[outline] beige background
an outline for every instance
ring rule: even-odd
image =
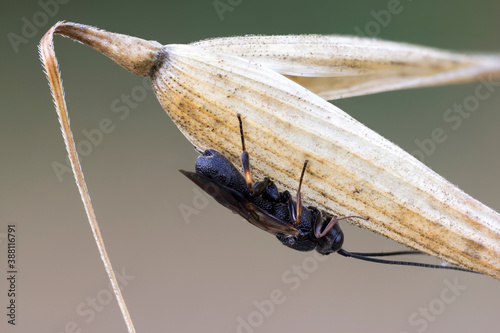
[[[281,246],[278,241],[212,202],[187,224],[178,210],[181,204],[192,205],[194,186],[176,170],[193,170],[196,153],[168,118],[150,91],[122,121],[112,110],[113,102],[142,85],[142,79],[128,73],[95,51],[57,36],[55,44],[61,67],[75,138],[83,141],[82,130],[94,130],[103,118],[109,118],[115,128],[81,161],[104,238],[115,269],[135,277],[122,289],[138,332],[237,332],[239,318],[259,319],[254,301],[269,300],[274,289],[283,291],[282,301],[258,327],[240,332],[420,332],[497,332],[500,325],[500,285],[492,278],[461,273],[376,265],[333,256],[313,267],[310,253],[298,253]],[[0,236],[4,236],[7,224],[17,224],[18,248],[18,325],[14,328],[6,324],[6,278],[0,280],[1,332],[63,332],[74,323],[81,332],[126,332],[115,301],[108,302],[107,281],[72,175],[66,173],[59,182],[50,163],[65,163],[65,150],[47,85],[35,48],[43,33],[59,19],[94,25],[104,29],[168,43],[185,43],[211,37],[250,34],[328,33],[353,34],[375,20],[370,12],[385,9],[391,1],[288,1],[233,1],[233,10],[225,13],[221,22],[211,1],[109,2],[73,0],[59,7],[15,52],[6,35],[10,32],[22,35],[23,17],[30,21],[44,9],[36,1],[10,3],[0,14],[3,34],[0,129]],[[424,163],[494,209],[500,209],[499,187],[500,91],[480,103],[479,108],[454,131],[442,118],[446,110],[475,92],[476,84],[378,94],[333,103],[410,152],[417,148],[414,140],[428,138],[433,129],[442,127],[449,136]],[[462,1],[452,2],[401,1],[402,11],[391,17],[391,23],[381,27],[377,37],[455,50],[500,51],[498,12],[500,7],[497,1]],[[402,249],[400,245],[372,233],[343,223],[347,250],[374,251]],[[295,291],[283,276],[292,277],[291,267],[304,264],[311,272]],[[447,284],[456,280],[467,288],[452,300]],[[0,237],[0,269],[6,275],[6,240]],[[94,319],[87,303],[98,298]],[[430,307],[428,320],[418,313]]]

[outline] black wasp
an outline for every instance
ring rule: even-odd
[[[421,254],[421,252],[413,251],[384,252],[380,253],[366,253],[348,252],[342,248],[344,236],[338,222],[350,218],[368,219],[367,217],[351,216],[337,218],[323,212],[312,206],[302,207],[301,186],[308,161],[304,162],[295,201],[288,191],[279,192],[274,182],[267,178],[262,181],[254,183],[250,171],[249,155],[245,148],[245,143],[241,115],[237,114],[239,122],[242,146],[241,158],[243,169],[243,174],[225,157],[215,149],[208,149],[203,152],[197,149],[200,155],[197,159],[195,168],[196,172],[180,171],[222,205],[241,216],[254,225],[275,235],[282,244],[299,251],[308,251],[315,250],[324,255],[336,252],[344,256],[369,261],[381,263],[467,271],[472,272],[458,267],[434,265],[412,262],[385,260],[372,257],[411,254]]]

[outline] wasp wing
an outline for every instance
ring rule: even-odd
[[[226,186],[219,184],[200,174],[182,170],[178,170],[222,205],[241,216],[254,225],[265,231],[275,234],[279,233],[292,236],[297,236],[299,232],[295,227],[268,213],[254,204],[238,192]]]

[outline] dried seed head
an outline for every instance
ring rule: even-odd
[[[309,160],[307,178],[302,185],[304,201],[337,216],[370,216],[368,221],[357,218],[354,222],[413,248],[500,279],[500,215],[458,189],[410,155],[309,90],[271,69],[275,63],[286,74],[297,76],[299,71],[312,69],[321,80],[321,73],[332,77],[331,68],[351,70],[351,85],[341,85],[328,92],[330,85],[318,89],[327,96],[340,96],[348,89],[353,94],[364,94],[384,90],[459,81],[478,77],[480,71],[462,71],[463,67],[479,69],[480,65],[470,65],[468,56],[452,55],[439,60],[445,54],[414,46],[403,46],[394,50],[412,50],[414,57],[407,56],[400,62],[385,63],[373,53],[358,59],[350,47],[332,56],[310,52],[323,44],[314,42],[320,36],[301,36],[295,43],[288,40],[288,50],[295,54],[290,65],[289,58],[279,58],[276,48],[269,48],[264,61],[240,47],[237,42],[243,40],[249,51],[260,46],[254,40],[241,37],[191,45],[167,45],[162,47],[157,43],[106,32],[93,28],[66,23],[55,31],[93,46],[128,70],[140,75],[150,75],[153,87],[160,103],[185,136],[197,147],[218,149],[234,163],[238,163],[241,150],[238,122],[235,115],[238,111],[245,119],[246,147],[252,156],[252,167],[258,177],[265,175],[293,192],[298,186],[297,172],[302,168],[305,159]],[[374,41],[369,45],[380,54],[392,52],[384,42]],[[498,70],[498,59],[492,57],[483,63],[494,64],[485,72]],[[363,46],[367,42],[352,38],[350,44]],[[418,73],[432,73],[422,79]],[[383,82],[383,89],[373,89]],[[376,71],[369,69],[379,63]],[[395,60],[402,56],[395,52]],[[364,82],[355,79],[362,76]]]

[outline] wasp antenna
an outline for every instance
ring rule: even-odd
[[[336,252],[343,256],[357,259],[376,263],[394,265],[411,266],[427,268],[438,269],[445,269],[452,270],[461,271],[478,274],[482,274],[480,273],[459,267],[435,265],[423,263],[402,261],[396,261],[388,260],[373,258],[368,256],[362,255],[359,253],[352,253],[347,251],[343,249],[341,249]],[[402,252],[412,252],[410,253],[404,253],[407,254],[417,254],[416,252],[410,251],[399,251]],[[392,255],[390,254],[384,254],[387,255]]]
[[[366,253],[354,252],[350,252],[351,254],[359,256],[368,257],[379,257],[388,256],[409,255],[415,255],[415,254],[419,255],[423,255],[425,253],[418,251],[413,250],[409,250],[407,251],[403,251],[383,252],[374,252]]]

